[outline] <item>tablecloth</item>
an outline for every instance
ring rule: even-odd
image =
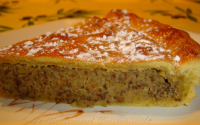
[[[200,0],[0,0],[0,33],[21,28],[32,26],[58,20],[70,18],[88,18],[92,16],[92,15],[97,16],[103,16],[111,10],[114,9],[125,9],[136,14],[141,17],[145,18],[149,18],[157,20],[162,23],[170,25],[178,28],[192,31],[200,33]]]

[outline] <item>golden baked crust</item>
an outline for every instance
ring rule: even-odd
[[[125,10],[118,10],[114,9],[107,14],[104,18],[94,17],[85,20],[74,26],[69,27],[65,29],[61,29],[55,33],[49,32],[33,39],[23,41],[7,47],[0,49],[0,64],[6,63],[15,64],[19,63],[22,64],[26,64],[30,66],[38,65],[42,66],[53,65],[70,68],[68,69],[77,68],[84,68],[92,70],[99,68],[100,69],[105,69],[110,72],[117,71],[127,72],[131,70],[135,70],[142,71],[148,69],[154,69],[165,72],[159,74],[168,79],[177,81],[182,84],[181,91],[182,89],[182,94],[181,101],[176,104],[168,104],[168,106],[180,105],[181,104],[186,104],[195,97],[195,92],[194,85],[199,84],[200,58],[200,45],[197,43],[185,32],[160,23],[154,20],[141,18],[136,15]]]
[[[69,27],[66,29],[61,29],[55,33],[49,32],[36,38],[29,40],[25,40],[19,43],[13,45],[6,48],[1,49],[1,57],[13,57],[30,59],[41,57],[49,57],[62,59],[62,61],[86,61],[100,63],[125,64],[133,64],[137,62],[143,62],[157,60],[161,60],[173,62],[183,63],[198,56],[200,52],[200,45],[190,38],[190,36],[185,32],[160,23],[154,20],[150,19],[144,19],[137,16],[124,10],[113,10],[107,14],[105,18],[93,17],[82,22],[73,27]]]

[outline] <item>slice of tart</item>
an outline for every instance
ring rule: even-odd
[[[154,20],[141,18],[125,10],[120,10],[114,9],[107,14],[104,18],[94,17],[87,19],[76,25],[61,29],[54,33],[50,32],[33,39],[25,40],[9,46],[0,49],[0,90],[1,96],[9,98],[37,100],[51,102],[72,104],[72,106],[84,108],[99,105],[105,106],[110,105],[133,106],[160,106],[167,107],[171,106],[188,105],[191,100],[195,97],[195,85],[199,84],[200,78],[200,45],[196,42],[185,32],[160,23]]]

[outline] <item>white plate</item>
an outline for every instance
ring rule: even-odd
[[[200,86],[196,86],[197,96],[191,103],[190,106],[171,107],[167,108],[159,107],[144,108],[140,107],[129,107],[111,106],[105,107],[97,106],[93,108],[86,108],[84,109],[74,108],[67,104],[44,103],[42,102],[34,102],[23,100],[19,100],[13,103],[11,103],[15,105],[9,105],[14,99],[10,99],[0,98],[0,123],[17,123],[15,122],[22,123],[58,123],[56,124],[63,123],[101,123],[99,124],[108,123],[144,123],[167,122],[177,123],[190,122],[195,122],[200,123],[200,103],[199,105],[200,99]],[[61,28],[64,28],[80,21],[80,19],[68,19],[66,20],[61,20],[44,24],[21,29],[15,30],[9,32],[1,33],[0,36],[0,47],[2,47],[26,39],[32,38],[40,35],[49,31],[55,31]],[[188,31],[191,36],[195,40],[200,43],[200,34]],[[20,103],[25,102],[27,103]]]

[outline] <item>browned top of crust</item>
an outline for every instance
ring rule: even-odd
[[[126,63],[131,64],[131,63],[148,61],[157,60],[165,60],[170,61],[177,62],[181,63],[196,57],[200,54],[200,45],[190,38],[190,36],[185,32],[160,23],[154,20],[141,18],[134,14],[130,13],[125,10],[116,10],[116,9],[109,12],[104,18],[94,17],[85,20],[78,24],[74,26],[69,27],[65,29],[61,29],[54,33],[49,32],[38,37],[33,39],[23,41],[7,47],[0,49],[0,57],[27,57],[25,58],[45,57],[43,56],[50,57],[61,58],[65,60],[88,61],[104,63]]]

